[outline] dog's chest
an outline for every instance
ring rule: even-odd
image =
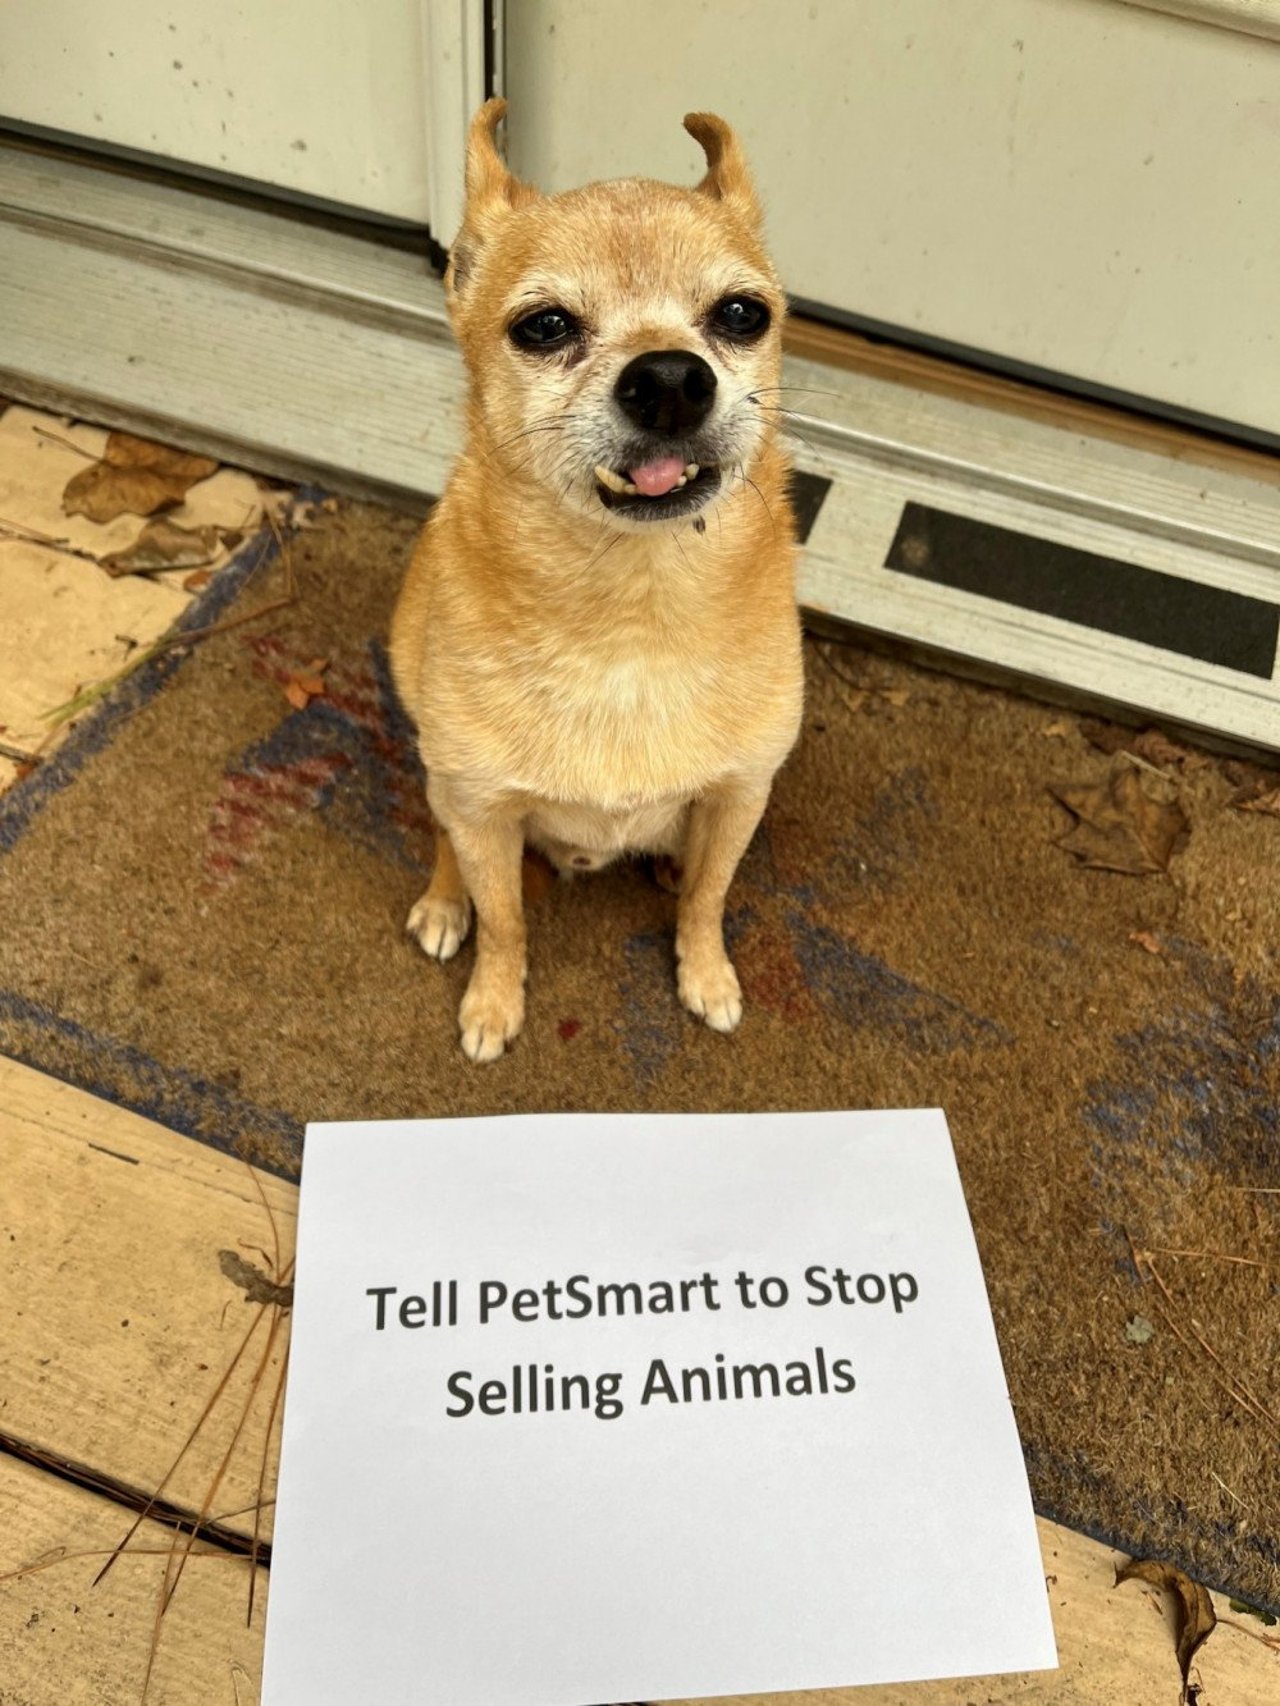
[[[691,648],[632,647],[617,642],[565,650],[546,668],[514,669],[509,679],[509,727],[522,785],[544,797],[598,802],[621,808],[642,800],[693,794],[732,764],[736,742],[729,706],[741,691],[721,662]]]
[[[665,649],[623,636],[604,645],[570,648],[560,654],[541,685],[556,718],[574,726],[584,720],[622,735],[634,729],[637,718],[643,718],[652,730],[683,726],[691,718],[705,716],[707,708],[719,700],[725,689],[724,670],[713,656],[699,656],[694,648]]]

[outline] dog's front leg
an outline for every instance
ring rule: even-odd
[[[741,779],[715,787],[693,804],[690,813],[684,859],[684,877],[677,912],[678,993],[683,1004],[717,1031],[731,1032],[741,1020],[742,1000],[737,976],[723,944],[723,911],[730,882],[764,812],[770,785]]]
[[[524,1017],[524,984],[526,973],[526,941],[521,882],[524,835],[522,815],[509,805],[475,814],[450,812],[438,812],[445,823],[461,874],[476,913],[476,963],[459,1011],[462,1049],[474,1063],[497,1059],[522,1028]]]

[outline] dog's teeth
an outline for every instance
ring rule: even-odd
[[[685,467],[684,472],[685,478],[689,480],[695,479],[700,471],[700,465],[696,463],[692,462]]]
[[[682,474],[676,483],[676,490],[686,486],[688,482],[688,477]]]
[[[629,495],[638,495],[638,488],[634,483],[628,482],[623,482],[622,491]]]
[[[612,470],[603,465],[598,465],[594,471],[596,479],[608,489],[619,494],[634,492],[636,488]]]

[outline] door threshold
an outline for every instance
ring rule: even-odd
[[[1035,388],[964,375],[932,357],[853,358],[834,332],[817,349],[798,326],[789,337],[784,396],[809,519],[799,578],[801,602],[817,624],[839,624],[972,673],[1016,681],[1024,690],[1251,746],[1280,750],[1280,698],[1275,637],[1280,615],[1280,459],[1060,398],[1037,407]],[[0,392],[163,439],[275,474],[420,504],[439,492],[462,441],[465,386],[439,283],[416,255],[254,208],[21,149],[0,147],[0,322],[6,326]]]

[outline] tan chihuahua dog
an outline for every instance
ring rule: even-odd
[[[447,300],[471,381],[466,448],[420,539],[392,621],[391,658],[396,687],[417,724],[438,837],[434,873],[407,924],[429,956],[450,959],[477,917],[476,963],[459,1012],[463,1051],[474,1061],[495,1060],[523,1026],[526,958],[520,867],[527,842],[564,870],[595,869],[626,853],[668,854],[684,868],[675,929],[679,998],[716,1030],[730,1032],[742,1016],[741,988],[722,941],[725,894],[800,725],[803,680],[786,467],[775,433],[784,296],[762,245],[760,209],[735,135],[719,117],[694,113],[683,122],[705,151],[708,169],[696,189],[625,179],[546,197],[509,174],[493,142],[506,103],[491,99],[472,122],[467,153],[465,218],[446,273]]]

